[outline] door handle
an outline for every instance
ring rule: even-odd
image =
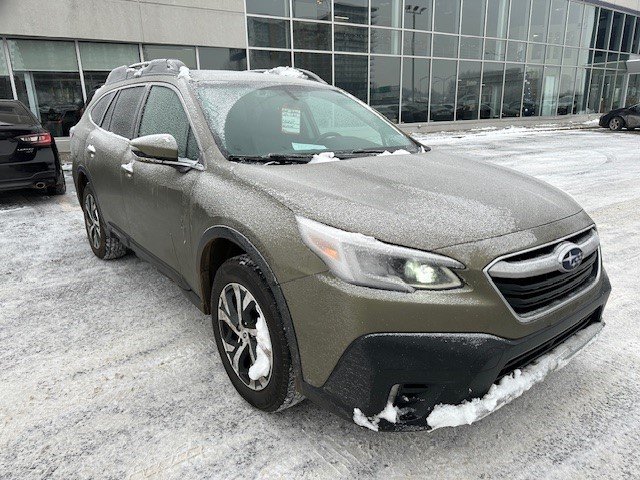
[[[133,175],[133,161],[127,164],[123,164],[121,165],[121,169],[127,173],[129,175]]]

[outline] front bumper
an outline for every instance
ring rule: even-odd
[[[559,345],[579,331],[601,321],[602,312],[610,292],[610,284],[604,270],[601,279],[590,294],[578,302],[580,306],[570,315],[545,328],[518,339],[509,339],[490,334],[458,333],[375,333],[363,335],[352,342],[341,357],[331,374],[321,387],[315,387],[304,381],[302,388],[307,398],[350,420],[356,407],[369,417],[380,414],[389,400],[404,412],[395,425],[382,419],[379,426],[380,430],[407,430],[428,428],[426,418],[437,404],[455,405],[485,395],[496,381],[517,369],[522,368]]]

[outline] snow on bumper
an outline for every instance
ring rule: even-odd
[[[521,370],[516,370],[509,375],[504,377],[490,388],[487,394],[480,398],[476,398],[457,405],[437,405],[427,418],[427,423],[431,430],[446,427],[453,427],[473,423],[487,416],[526,392],[534,385],[544,380],[548,374],[562,368],[579,352],[594,341],[604,326],[603,322],[598,322],[578,332],[564,342],[529,365]]]

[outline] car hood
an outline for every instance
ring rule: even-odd
[[[296,214],[348,231],[361,233],[389,243],[426,250],[431,250],[503,235],[553,222],[580,212],[582,208],[567,195],[546,183],[508,169],[472,160],[452,157],[442,152],[432,151],[426,154],[379,156],[305,165],[267,166],[237,165],[234,171],[242,180],[271,195]]]

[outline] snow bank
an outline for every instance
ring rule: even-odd
[[[353,421],[358,425],[377,432],[379,429],[378,425],[381,419],[384,419],[391,423],[396,423],[400,412],[398,407],[394,406],[390,400],[381,412],[371,417],[367,417],[359,408],[354,408]]]
[[[264,72],[266,74],[271,74],[289,77],[304,79],[309,78],[304,73],[294,68],[287,66],[281,66],[270,69]]]
[[[563,367],[581,350],[595,340],[603,327],[603,323],[598,323],[580,331],[563,343],[528,366],[521,370],[515,370],[512,374],[501,379],[499,383],[493,385],[485,396],[464,402],[458,405],[449,405],[441,404],[436,406],[427,419],[427,423],[432,430],[445,427],[453,427],[473,423],[487,416],[510,402],[524,393],[537,383],[541,382],[548,374]]]

